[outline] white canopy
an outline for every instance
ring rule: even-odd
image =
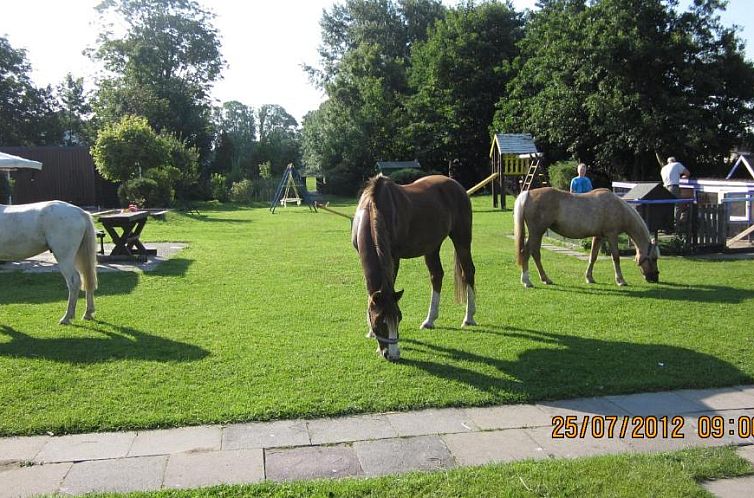
[[[23,168],[41,170],[42,166],[42,162],[35,161],[12,155],[0,152],[0,171],[9,171]]]

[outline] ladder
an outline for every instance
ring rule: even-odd
[[[521,190],[522,192],[527,191],[530,189],[535,177],[536,176],[540,166],[540,158],[536,156],[532,155],[531,158],[531,162],[529,168],[522,185]]]

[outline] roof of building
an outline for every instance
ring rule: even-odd
[[[381,171],[385,170],[394,169],[422,169],[420,164],[416,159],[411,161],[378,161],[376,164],[377,169]]]
[[[506,133],[500,133],[494,135],[490,153],[491,157],[496,146],[500,154],[534,154],[539,152],[536,147],[532,135],[527,133],[518,134]]]

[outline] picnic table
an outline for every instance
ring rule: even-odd
[[[142,262],[147,260],[147,255],[156,255],[156,249],[147,249],[140,240],[141,233],[147,221],[149,213],[148,211],[127,211],[123,212],[100,215],[99,220],[113,241],[114,247],[109,255],[112,257],[125,257],[134,258]]]

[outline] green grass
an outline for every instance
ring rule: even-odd
[[[460,329],[464,308],[452,301],[452,251],[449,242],[442,248],[446,275],[438,327],[432,331],[418,330],[429,304],[429,280],[422,258],[403,262],[397,286],[406,290],[402,301],[401,362],[390,363],[375,356],[376,342],[364,338],[366,294],[357,254],[351,246],[348,220],[302,207],[281,209],[273,216],[266,209],[205,207],[200,217],[170,213],[167,222],[149,221],[142,237],[147,241],[186,241],[190,246],[152,273],[100,273],[96,322],[82,322],[83,299],[73,326],[58,326],[67,295],[60,274],[0,274],[0,435],[62,433],[331,415],[444,406],[469,406],[692,387],[709,387],[751,383],[754,376],[754,337],[750,332],[754,287],[754,261],[718,262],[671,257],[660,260],[661,285],[646,284],[631,261],[624,262],[628,288],[614,286],[611,263],[600,260],[595,269],[596,285],[584,284],[585,262],[545,251],[544,264],[556,286],[523,289],[513,255],[511,213],[492,210],[489,197],[475,198],[473,257],[477,268],[478,328]],[[340,211],[353,211],[353,205],[338,205]]]
[[[530,461],[451,470],[446,472],[421,473],[366,479],[323,480],[282,484],[272,483],[238,486],[224,486],[194,490],[128,494],[129,497],[169,498],[196,497],[222,497],[227,498],[251,496],[276,498],[305,496],[310,497],[370,497],[374,496],[411,497],[454,497],[581,496],[641,497],[646,496],[679,497],[710,496],[698,483],[705,480],[745,475],[753,472],[749,463],[737,456],[731,448],[687,450],[668,454],[606,456],[569,460]]]

